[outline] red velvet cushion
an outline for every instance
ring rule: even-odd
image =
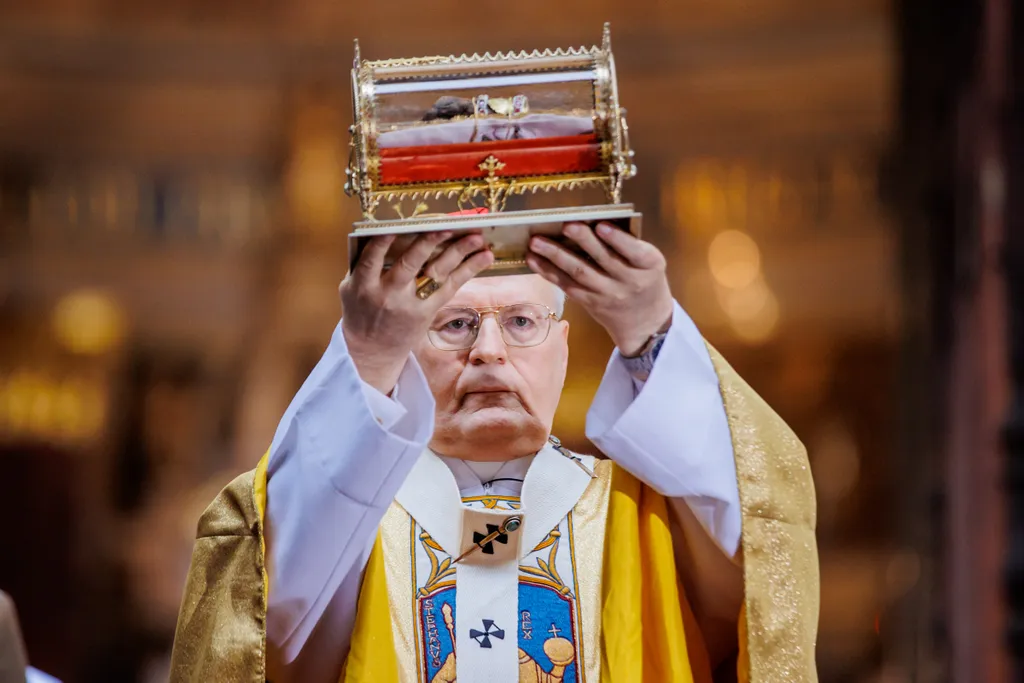
[[[478,167],[491,154],[506,165],[495,173],[500,176],[527,176],[556,175],[591,172],[602,169],[600,144],[595,134],[573,136],[412,147],[381,149],[380,181],[383,186],[483,178],[488,173]]]

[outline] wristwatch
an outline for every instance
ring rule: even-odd
[[[653,334],[644,346],[636,356],[621,356],[622,361],[630,374],[640,381],[646,381],[649,377],[666,336],[667,332]]]

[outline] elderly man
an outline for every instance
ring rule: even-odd
[[[663,256],[656,248],[608,225],[567,224],[563,232],[591,257],[585,260],[551,240],[533,237],[527,262],[536,275],[474,278],[494,261],[480,235],[464,236],[430,259],[451,234],[421,235],[388,270],[383,263],[391,238],[373,239],[340,289],[344,315],[325,354],[288,408],[267,454],[255,470],[230,484],[203,516],[176,636],[172,681],[504,681],[708,681],[720,677],[754,681],[813,681],[817,605],[813,493],[804,450],[792,433],[707,345],[670,293]],[[550,434],[567,367],[569,324],[560,318],[566,294],[603,326],[617,346],[588,415],[587,434],[611,460],[570,453]]]

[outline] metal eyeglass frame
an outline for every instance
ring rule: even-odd
[[[507,347],[522,348],[531,348],[544,343],[550,334],[551,326],[549,321],[561,319],[549,307],[543,304],[528,302],[515,303],[489,307],[453,306],[440,308],[438,313],[447,310],[472,310],[476,312],[480,319],[479,325],[476,327],[476,331],[469,345],[456,348],[441,348],[435,342],[432,335],[433,329],[428,330],[428,340],[434,348],[443,351],[461,351],[470,349],[476,344],[485,315],[494,315],[503,342]],[[543,319],[549,322],[543,338],[536,342],[528,345],[510,343],[506,337],[504,327],[501,322],[499,314],[504,309],[523,305],[540,307],[547,311],[547,315]]]

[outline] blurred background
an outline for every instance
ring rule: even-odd
[[[15,597],[32,663],[69,683],[166,681],[167,659],[197,516],[219,488],[261,456],[289,399],[325,347],[339,314],[336,287],[346,270],[345,238],[359,203],[342,196],[351,110],[348,75],[356,36],[365,58],[592,45],[608,20],[640,173],[625,193],[645,214],[645,235],[667,253],[674,291],[708,337],[794,428],[808,446],[818,493],[822,604],[818,659],[823,683],[1014,680],[1009,653],[1021,650],[1024,560],[1008,510],[1021,508],[1024,413],[1012,396],[1022,388],[1022,328],[1020,229],[1024,184],[1020,105],[1022,12],[1011,13],[1012,0],[732,0],[534,1],[385,0],[358,4],[309,0],[6,0],[0,4],[0,588]],[[573,308],[571,373],[555,431],[571,446],[587,450],[582,422],[611,347],[601,330]]]

